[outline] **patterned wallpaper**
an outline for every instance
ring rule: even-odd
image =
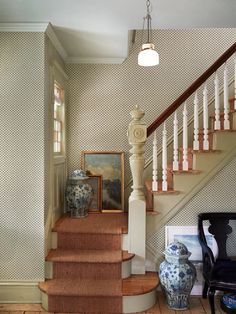
[[[130,118],[129,112],[133,109],[135,105],[139,105],[146,113],[145,120],[148,125],[168,106],[205,70],[228,48],[235,42],[236,34],[236,28],[232,29],[203,29],[181,30],[157,30],[153,32],[154,41],[160,56],[160,64],[156,67],[141,67],[137,65],[137,57],[141,42],[139,31],[137,35],[136,42],[130,50],[129,56],[121,65],[71,64],[66,65],[66,69],[69,76],[69,101],[67,113],[68,157],[68,170],[72,171],[80,166],[80,154],[82,150],[114,150],[126,152],[125,165],[125,179],[127,184],[130,177],[130,171],[128,159],[130,146],[127,141],[127,129]],[[146,145],[147,151],[146,156],[150,156],[152,149],[151,139]],[[173,123],[169,119],[168,126],[168,135]]]
[[[43,216],[44,210],[44,33],[0,33],[0,104],[1,108],[0,121],[0,140],[1,144],[0,155],[0,213],[1,217],[0,224],[0,250],[1,254],[0,271],[0,280],[36,280],[44,278],[44,220]]]
[[[197,215],[202,212],[226,212],[231,211],[235,213],[236,209],[235,205],[236,201],[235,185],[236,179],[236,157],[231,162],[222,169],[211,181],[188,202],[180,212],[167,223],[167,225],[174,226],[182,226],[180,225],[188,226],[197,225]],[[164,227],[152,235],[147,241],[147,245],[155,255],[153,261],[157,264],[157,268],[163,259],[162,253],[165,247],[165,229]],[[234,229],[227,242],[227,250],[230,255],[236,256],[236,249],[235,245],[236,237],[236,226],[234,222]]]

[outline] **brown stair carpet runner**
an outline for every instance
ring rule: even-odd
[[[53,279],[40,283],[40,289],[48,295],[48,309],[50,312],[99,313],[122,313],[122,260],[130,257],[128,253],[121,250],[122,244],[122,235],[127,229],[127,215],[123,214],[94,214],[94,213],[83,219],[72,219],[68,217],[61,218],[57,223],[53,231],[57,232],[58,240],[58,248],[50,251],[46,260],[53,262]]]

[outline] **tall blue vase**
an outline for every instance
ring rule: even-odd
[[[196,270],[194,266],[188,259],[191,254],[185,245],[179,242],[174,242],[169,245],[166,249],[164,253],[165,257],[165,261],[161,262],[159,275],[161,284],[166,296],[168,307],[174,310],[184,310],[189,308],[189,296],[195,281],[196,277]]]
[[[66,191],[67,211],[71,212],[71,217],[74,218],[82,218],[87,216],[88,214],[89,206],[91,202],[93,194],[93,192],[92,187],[86,182],[89,178],[83,170],[76,170],[74,171],[73,171],[68,180]]]

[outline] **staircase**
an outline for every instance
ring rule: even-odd
[[[66,216],[60,219],[57,222],[53,230],[54,235],[54,247],[49,253],[46,258],[46,276],[47,280],[39,285],[42,292],[42,304],[45,309],[50,312],[81,313],[129,313],[141,311],[152,306],[155,302],[158,279],[156,273],[148,273],[145,275],[131,275],[131,261],[134,255],[122,249],[125,245],[125,238],[127,235],[127,215],[122,213],[120,214],[113,214],[91,213],[86,219],[73,219]]]
[[[195,194],[199,191],[226,165],[236,156],[236,43],[235,43],[161,115],[147,130],[148,135],[153,134],[153,153],[152,180],[145,180],[147,211],[147,243],[152,236],[168,223],[169,220],[176,215]],[[162,146],[161,153],[158,145],[156,128],[162,125],[162,131],[158,132],[162,135]],[[150,259],[156,259],[160,257],[147,246],[147,252]],[[171,136],[167,136],[167,125],[172,118],[173,130]],[[207,86],[214,85],[214,94],[209,98],[209,91]],[[230,65],[233,76],[229,78],[229,69]],[[191,112],[192,109],[193,115],[189,116],[188,111]],[[222,78],[218,75],[222,72]],[[221,87],[219,82],[223,82]],[[161,174],[158,179],[158,173]]]

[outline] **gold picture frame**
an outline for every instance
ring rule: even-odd
[[[82,151],[81,156],[81,168],[87,171],[88,175],[102,175],[102,211],[116,211],[114,212],[124,211],[124,152],[108,151]]]

